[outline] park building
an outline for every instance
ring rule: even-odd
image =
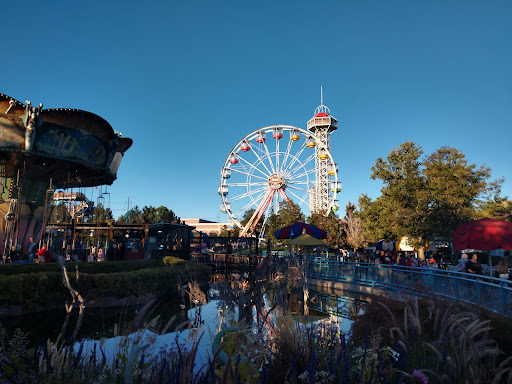
[[[229,229],[233,227],[233,223],[229,222],[223,223],[197,218],[185,218],[180,220],[187,225],[195,228],[196,231],[204,233],[208,235],[215,234],[219,235],[222,229],[226,227]]]

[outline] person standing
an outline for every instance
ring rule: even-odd
[[[34,263],[34,259],[36,254],[38,250],[38,244],[35,242],[33,237],[30,237],[29,244],[28,242],[27,249],[28,259],[28,263]]]

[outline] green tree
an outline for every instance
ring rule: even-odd
[[[256,211],[253,207],[245,212],[240,223],[245,227],[251,220]],[[262,216],[257,223],[254,228],[254,232],[256,232],[260,233],[262,228],[263,221],[263,217]]]
[[[451,237],[455,229],[461,224],[470,220],[474,217],[475,207],[479,197],[487,189],[487,180],[491,174],[491,170],[483,165],[478,168],[473,164],[468,164],[464,154],[455,148],[447,147],[442,147],[423,160],[423,173],[428,194],[428,209],[423,226],[423,236],[429,239],[437,237]]]
[[[102,204],[98,204],[98,205],[94,207],[93,213],[94,217],[93,218],[94,222],[99,223],[103,223],[107,221],[113,219],[112,214],[110,209],[103,207],[103,205]]]
[[[512,222],[512,201],[507,197],[501,197],[501,188],[504,178],[502,178],[489,183],[484,199],[479,202],[475,215],[475,219],[488,218],[492,218]]]
[[[145,206],[142,210],[142,217],[145,223],[171,223],[176,224],[180,222],[180,218],[176,216],[174,212],[166,207],[162,206],[156,208],[152,206]]]
[[[422,161],[420,158],[423,152],[419,146],[411,142],[406,142],[391,151],[386,160],[378,158],[373,168],[371,178],[382,180],[381,196],[374,200],[363,194],[359,199],[360,217],[365,228],[365,236],[369,241],[374,242],[380,239],[398,238],[402,236],[408,236],[416,247],[424,244],[425,240],[432,240],[437,237],[451,237],[456,226],[475,217],[477,207],[483,194],[494,188],[495,192],[501,181],[487,182],[492,172],[489,168],[468,163],[463,153],[456,149],[448,147],[441,147]]]
[[[358,200],[359,210],[356,215],[361,219],[363,228],[364,237],[371,243],[375,243],[382,239],[388,240],[397,238],[397,234],[393,230],[389,224],[388,217],[388,210],[384,200],[381,196],[375,200],[373,200],[364,193]]]
[[[118,223],[141,224],[143,223],[143,219],[142,212],[138,207],[139,206],[136,206],[130,210],[124,215],[119,217],[117,220]]]
[[[221,228],[221,230],[219,234],[220,237],[238,237],[240,230],[238,227],[230,228],[225,225]]]
[[[286,226],[293,224],[297,222],[305,222],[305,215],[300,211],[300,206],[296,204],[290,200],[282,202],[278,214],[272,213],[269,218],[266,230],[267,235],[271,240],[272,243],[275,244],[276,240],[274,236],[275,232],[279,229]]]
[[[420,158],[423,153],[421,147],[412,142],[406,142],[391,151],[386,160],[378,158],[372,170],[371,179],[381,179],[383,186],[379,204],[387,220],[387,225],[394,234],[400,236],[407,235],[413,239],[421,239],[423,234],[422,224],[428,207],[428,195],[425,185],[425,181],[422,174]],[[387,232],[383,227],[382,232]]]
[[[57,223],[59,223],[70,222],[71,218],[66,205],[64,202],[59,202],[61,203],[56,204],[53,209],[50,218],[50,222]]]
[[[342,237],[342,244],[344,236],[342,236],[342,232],[341,223],[339,217],[332,212],[327,216],[321,213],[313,213],[309,216],[308,221],[309,224],[326,231],[328,235],[327,242],[329,245],[333,246],[338,244],[338,236]]]

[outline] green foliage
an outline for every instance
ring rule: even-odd
[[[483,165],[478,168],[472,164],[468,164],[464,154],[456,149],[448,147],[442,147],[426,158],[423,164],[423,174],[427,188],[428,196],[428,206],[429,210],[422,228],[426,238],[431,239],[440,236],[450,237],[457,226],[472,219],[475,211],[475,205],[479,196],[486,191],[487,184],[486,180],[491,176],[491,170]]]
[[[253,207],[245,212],[240,223],[245,227],[249,222],[255,213],[256,211]],[[262,223],[262,218],[260,218],[255,228],[255,231],[261,231]]]
[[[358,215],[362,220],[364,235],[368,242],[375,243],[381,239],[391,239],[396,238],[396,236],[390,225],[384,201],[380,198],[373,200],[364,193],[359,199],[358,203],[359,207]]]
[[[143,223],[143,219],[142,212],[138,207],[139,206],[135,206],[135,207],[128,211],[124,216],[120,216],[117,220],[118,224],[119,223],[140,224]]]
[[[237,237],[240,231],[240,229],[239,228],[235,226],[234,228],[228,228],[225,224],[221,229],[220,233],[219,234],[220,237]]]
[[[59,222],[68,222],[71,220],[71,216],[69,214],[65,203],[64,202],[60,202],[53,208],[52,213],[50,217],[50,222],[56,223]]]
[[[383,182],[382,195],[379,199],[382,200],[385,209],[383,213],[387,216],[388,222],[395,234],[400,235],[408,235],[412,238],[419,238],[422,234],[420,224],[428,206],[424,179],[421,175],[421,164],[419,159],[423,152],[419,146],[411,142],[406,142],[391,151],[386,160],[378,158],[372,169],[371,179],[379,179]]]
[[[66,264],[69,271],[74,271],[76,265],[78,266],[80,273],[94,274],[105,273],[112,273],[134,271],[142,269],[163,267],[164,265],[162,260],[132,260],[128,261],[107,261],[99,263],[80,262],[76,263],[71,262]],[[0,275],[4,275],[8,276],[13,275],[17,275],[29,273],[39,273],[60,272],[61,270],[58,263],[44,263],[40,264],[19,264],[5,265],[0,268]]]
[[[123,216],[119,217],[117,221],[119,223],[134,223],[138,224],[145,223],[167,223],[180,224],[180,218],[176,216],[174,212],[166,207],[162,206],[156,208],[152,206],[145,206],[141,211],[137,205]]]
[[[492,218],[512,222],[512,200],[510,200],[506,197],[501,197],[501,188],[504,178],[502,178],[489,183],[487,188],[485,200],[480,201],[476,213],[476,219],[485,218]]]
[[[343,237],[343,231],[341,225],[340,219],[331,211],[328,216],[320,213],[312,213],[308,219],[308,223],[327,232],[328,236],[327,240],[328,244],[332,246],[337,245],[338,236]]]
[[[437,237],[450,237],[457,226],[474,217],[479,200],[492,183],[486,182],[492,173],[485,165],[478,168],[466,160],[465,155],[455,148],[442,147],[421,161],[423,152],[420,146],[412,142],[406,142],[391,151],[386,160],[379,158],[372,168],[371,178],[381,180],[383,184],[380,197],[374,200],[363,194],[359,200],[360,216],[365,229],[365,237],[372,242],[385,238],[398,238],[407,235],[415,245],[423,244],[425,240],[432,240]]]
[[[277,214],[273,213],[269,218],[267,226],[267,233],[273,245],[278,240],[274,238],[275,232],[279,229],[286,226],[293,224],[297,222],[305,222],[305,215],[300,211],[300,206],[291,201],[283,201],[281,205]]]
[[[142,211],[142,215],[144,222],[149,223],[171,223],[175,224],[180,222],[180,218],[176,216],[174,212],[166,207],[162,206],[156,208],[152,206],[145,206]]]
[[[98,205],[94,207],[94,216],[93,220],[97,223],[103,223],[113,219],[112,213],[110,209],[106,208],[101,204],[98,204]]]
[[[31,309],[36,305],[45,304],[52,300],[62,302],[68,298],[69,293],[62,283],[62,273],[58,271],[57,272],[37,273],[33,273],[2,277],[0,280],[0,305],[4,306],[11,305],[21,305]]]
[[[477,210],[475,215],[477,219],[486,218],[490,218],[502,220],[512,222],[512,200],[504,199],[500,201],[495,201],[491,200],[482,202]]]
[[[193,277],[202,282],[210,281],[211,273],[210,269],[205,265],[167,256],[165,264],[160,260],[92,263],[79,263],[79,279],[77,283],[73,263],[67,264],[71,285],[78,290],[85,300],[89,300],[104,297],[113,297],[122,298],[132,295],[139,296],[151,293],[160,294],[167,294],[175,292],[179,277],[185,281]],[[42,269],[36,273],[29,273],[11,274],[0,279],[0,305],[21,305],[25,307],[30,307],[62,302],[69,299],[69,292],[62,283],[62,272],[57,264],[49,263],[48,267],[41,265]]]

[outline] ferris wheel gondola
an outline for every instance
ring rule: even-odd
[[[228,214],[233,223],[241,229],[240,236],[253,235],[258,224],[263,218],[264,224],[271,213],[278,213],[284,201],[291,201],[299,206],[302,212],[309,214],[315,198],[317,180],[316,175],[316,156],[328,166],[331,185],[328,208],[321,213],[325,215],[337,208],[336,194],[341,188],[337,178],[337,167],[327,146],[310,131],[287,125],[277,125],[262,128],[252,132],[241,139],[228,154],[221,170],[218,191],[221,198],[221,211]],[[251,209],[255,210],[246,224],[241,223]]]

